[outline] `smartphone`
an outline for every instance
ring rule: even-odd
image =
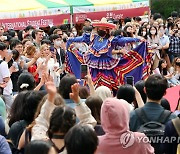
[[[87,76],[88,70],[88,66],[85,64],[81,64],[81,79],[85,79],[86,74]]]
[[[132,76],[127,76],[126,79],[126,84],[130,84],[130,85],[134,86],[134,77]]]
[[[50,52],[53,53],[55,52],[54,47],[52,45],[50,48]]]

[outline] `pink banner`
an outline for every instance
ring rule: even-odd
[[[36,28],[43,27],[51,26],[56,25],[64,24],[69,23],[70,19],[70,14],[61,14],[59,15],[44,16],[34,17],[21,18],[5,19],[0,19],[0,24],[1,24],[6,28],[4,29],[9,29],[20,30],[25,28],[26,26],[31,25]]]
[[[85,22],[83,21],[87,18],[90,18],[92,20],[99,20],[103,17],[117,19],[122,19],[126,17],[133,17],[138,16],[147,15],[149,11],[149,7],[143,7],[141,8],[137,8],[121,10],[104,11],[100,12],[96,12],[82,13],[75,13],[73,17],[73,18],[74,23],[81,22]]]

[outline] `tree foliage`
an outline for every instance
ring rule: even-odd
[[[152,13],[160,13],[164,18],[168,18],[171,14],[172,11],[176,11],[180,13],[180,0],[151,0],[151,7]]]

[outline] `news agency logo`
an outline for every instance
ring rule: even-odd
[[[127,133],[123,133],[120,137],[120,143],[121,143],[123,148],[127,148],[133,145],[135,141],[135,138],[133,133],[131,132],[125,132]]]
[[[156,136],[146,137],[148,136],[143,136],[135,138],[134,135],[134,133],[132,132],[127,132],[123,133],[120,137],[120,142],[123,148],[127,148],[131,146],[135,143],[135,139],[137,143],[151,143],[149,144],[154,143],[158,144],[167,143],[175,143],[179,144],[180,142],[180,137],[171,136],[171,137]]]
[[[147,143],[155,143],[159,144],[170,143],[180,143],[180,137],[171,136],[171,137],[156,136],[152,136],[150,137],[144,136],[146,137],[137,137],[139,144],[140,142]]]

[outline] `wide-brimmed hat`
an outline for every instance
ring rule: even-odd
[[[102,18],[101,21],[95,22],[92,23],[92,26],[95,27],[104,27],[108,29],[112,29],[116,28],[116,25],[112,23],[109,23],[106,18]]]

